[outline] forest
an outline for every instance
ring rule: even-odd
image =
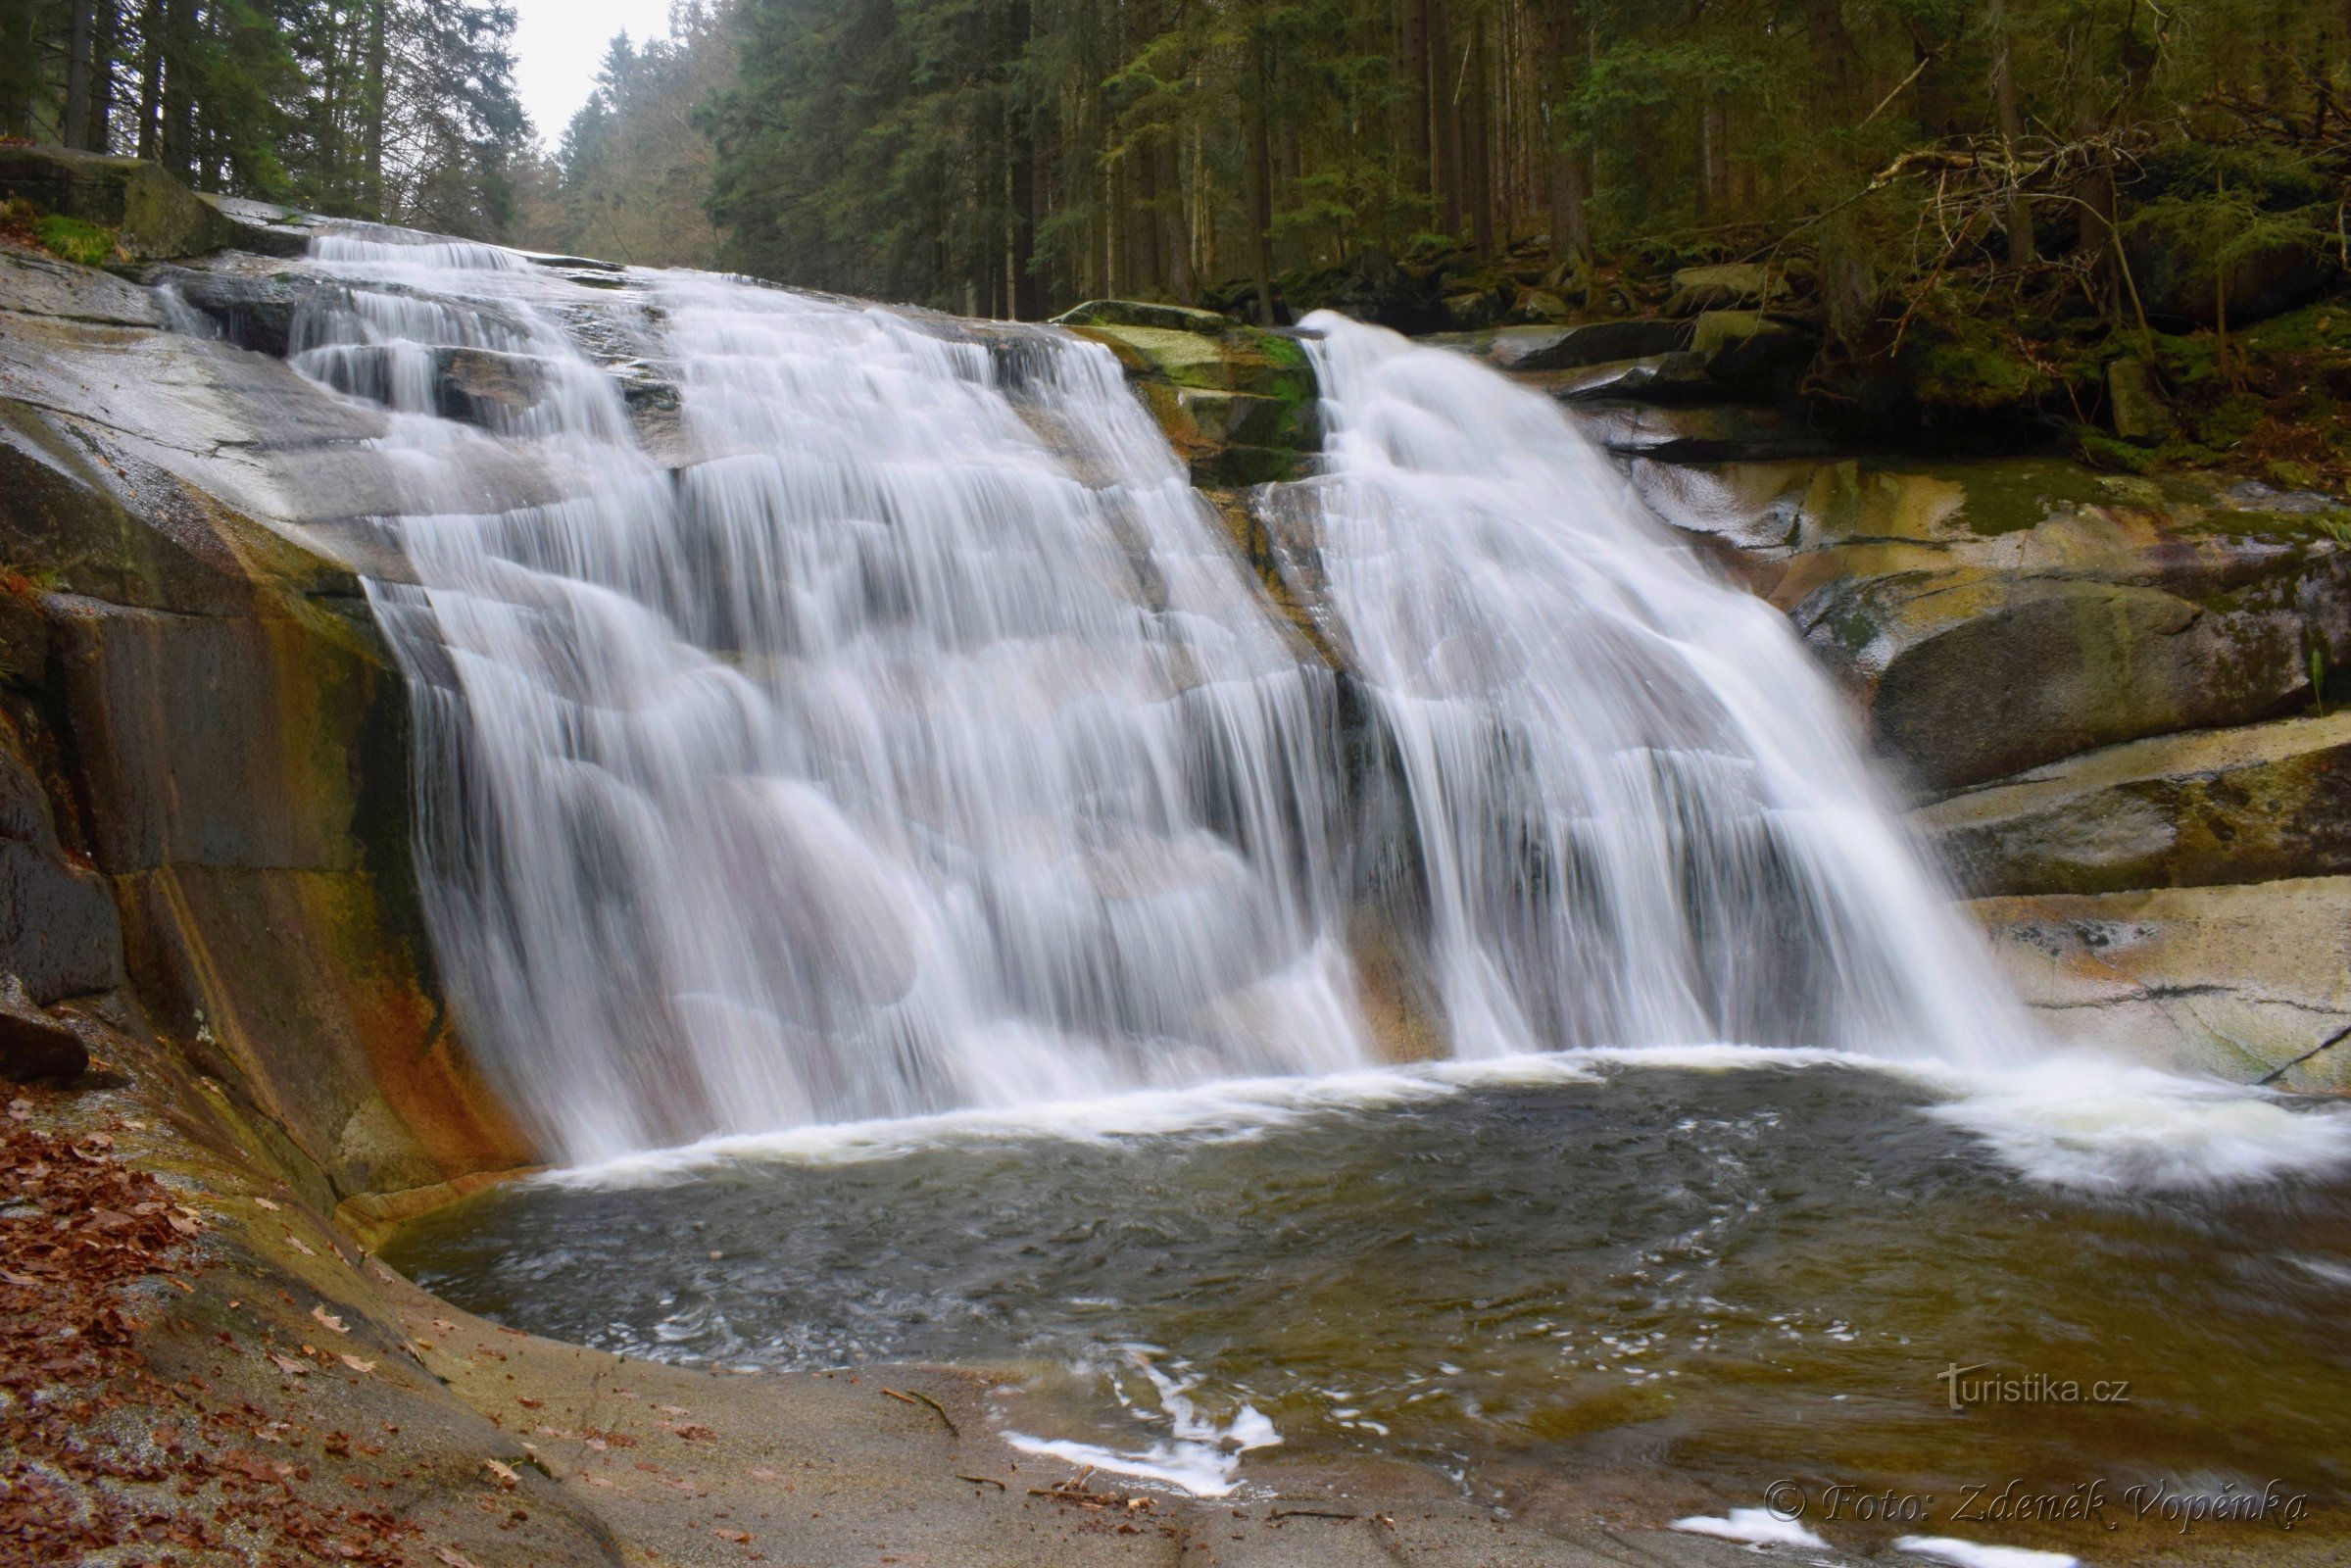
[[[157,158],[201,187],[638,264],[693,265],[975,315],[1036,318],[1102,295],[1195,303],[1277,322],[1323,304],[1422,331],[1629,313],[1657,304],[1675,267],[1762,263],[1861,359],[1930,328],[1960,344],[1988,310],[2131,333],[2163,364],[2157,331],[2213,330],[2210,373],[2232,385],[2228,327],[2311,293],[2345,261],[2351,4],[2333,0],[680,0],[665,37],[613,40],[593,97],[561,131],[527,124],[511,86],[513,13],[495,0],[4,0],[0,130]],[[2051,349],[1977,375],[2066,377]]]
[[[71,147],[150,157],[198,189],[286,202],[333,216],[378,219],[465,235],[497,238],[515,229],[517,189],[532,172],[531,131],[513,91],[512,9],[470,0],[0,0],[0,133]]]

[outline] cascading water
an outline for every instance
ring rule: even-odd
[[[1323,391],[1328,473],[1274,495],[1268,506],[1316,551],[1335,613],[1397,759],[1418,851],[1432,964],[1456,1054],[1493,1055],[1579,1045],[1749,1042],[1983,1063],[2015,1057],[2031,1031],[1879,793],[1835,694],[1777,612],[1694,565],[1554,403],[1459,357],[1324,313],[1306,321]]]
[[[387,446],[408,476],[404,514],[382,520],[416,579],[369,587],[418,695],[423,881],[439,958],[469,1026],[561,1155],[575,1160],[719,1132],[1057,1099],[1238,1073],[1324,1070],[1364,1058],[1329,902],[1330,675],[1301,663],[1105,351],[1032,329],[979,336],[943,321],[684,273],[649,278],[650,351],[674,365],[685,464],[671,472],[636,444],[620,390],[501,251],[340,238],[319,251],[345,293],[299,324],[297,364],[396,413]],[[519,411],[493,404],[495,435],[438,416],[451,354],[496,355],[470,373],[529,383]],[[541,504],[482,511],[470,475],[494,449],[519,446],[558,493]]]
[[[1347,794],[1332,676],[1288,638],[1105,352],[1041,328],[983,328],[695,274],[631,274],[629,296],[588,304],[511,252],[358,230],[320,240],[314,261],[338,283],[294,324],[295,363],[321,382],[388,408],[400,506],[377,522],[414,576],[369,587],[417,693],[422,879],[440,959],[469,1029],[558,1153],[575,1162],[702,1136],[1360,1064],[1372,1056],[1344,948]],[[2023,1029],[1875,793],[1832,696],[1778,616],[1689,563],[1552,406],[1453,356],[1321,318],[1330,471],[1266,501],[1310,533],[1396,772],[1419,883],[1400,922],[1424,950],[1455,1054],[1730,1040],[1983,1059]],[[610,361],[667,368],[677,454],[648,451]],[[519,469],[535,493],[485,507],[483,474]]]

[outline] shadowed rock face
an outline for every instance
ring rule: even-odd
[[[416,906],[410,855],[406,697],[332,533],[308,542],[289,511],[362,512],[348,478],[294,496],[305,453],[349,472],[349,443],[373,430],[366,415],[324,399],[281,365],[220,341],[167,331],[158,297],[104,273],[10,253],[0,268],[0,660],[5,660],[5,731],[0,733],[0,970],[21,976],[34,1004],[111,994],[178,1044],[189,1063],[283,1129],[281,1153],[322,1201],[529,1162],[532,1153],[473,1073],[446,1019]]]

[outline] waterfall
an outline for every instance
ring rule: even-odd
[[[1849,713],[1779,613],[1696,564],[1555,403],[1461,357],[1323,313],[1307,319],[1325,402],[1326,473],[1269,498],[1283,532],[1315,551],[1334,613],[1395,756],[1416,851],[1428,959],[1456,1054],[1477,1055],[1618,1043],[1804,1045],[1983,1064],[2014,1056],[2031,1032],[1945,887],[1910,843],[1854,741]]]
[[[299,323],[296,364],[327,384],[388,406],[404,511],[379,521],[415,577],[369,588],[416,693],[421,808],[419,867],[437,957],[469,1035],[560,1157],[577,1161],[713,1133],[1057,1099],[1219,1076],[1325,1070],[1365,1059],[1330,896],[1331,672],[1300,658],[1104,349],[1036,328],[993,330],[695,274],[630,274],[643,310],[549,304],[549,282],[458,248],[341,241],[316,258],[343,287]],[[664,466],[634,436],[620,383],[573,340],[636,330],[632,374],[671,368],[680,462]],[[455,350],[530,388],[526,406],[454,421],[434,381]],[[549,496],[482,511],[476,475],[520,454]]]
[[[469,1041],[561,1160],[817,1122],[1040,1103],[1224,1077],[1331,1072],[1377,1059],[1355,980],[1365,908],[1382,902],[1458,1055],[1591,1044],[1795,1043],[1980,1060],[2023,1034],[1968,931],[1881,801],[1836,699],[1779,616],[1696,567],[1551,404],[1464,360],[1325,317],[1314,321],[1330,434],[1326,473],[1260,498],[1288,536],[1311,535],[1354,669],[1335,675],[1279,617],[1105,350],[1053,329],[976,324],[686,272],[568,275],[504,251],[357,228],[320,241],[308,266],[323,278],[290,333],[295,366],[331,390],[381,409],[392,503],[367,519],[388,561],[367,591],[413,689],[420,882],[439,967]]]

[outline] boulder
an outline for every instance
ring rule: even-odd
[[[1136,327],[1212,335],[1242,323],[1215,312],[1170,304],[1117,300],[1097,300],[1078,305],[1055,318],[1057,324],[1075,327]]]
[[[1672,404],[1718,401],[1722,395],[1721,385],[1708,373],[1704,356],[1685,349],[1639,359],[1603,363],[1555,373],[1558,378],[1547,382],[1553,396],[1570,404],[1597,401],[1623,401],[1652,404]]]
[[[301,255],[308,243],[303,234],[274,232],[269,226],[238,220],[177,181],[154,162],[46,146],[0,146],[0,197],[18,196],[46,212],[73,218],[116,231],[121,249],[133,262],[196,256],[230,247],[280,255]]]
[[[2320,1049],[2351,1024],[2351,876],[2239,885],[1979,900],[1968,907],[1988,933],[1996,961],[2052,1037],[2179,1070],[2210,1073],[2239,1082],[2275,1081],[2282,1089],[2336,1092],[2351,1090],[2351,1041]]]
[[[20,1080],[75,1076],[86,1070],[89,1060],[86,1047],[68,1026],[44,1013],[30,999],[22,981],[13,974],[0,979],[0,1078]]]
[[[1306,456],[1319,449],[1315,380],[1304,348],[1295,337],[1247,326],[1211,313],[1171,306],[1098,301],[1069,312],[1055,323],[1110,348],[1200,484],[1225,486],[1249,485],[1298,476]]]
[[[1794,619],[1808,642],[1861,698],[1873,742],[1925,789],[1949,789],[2002,777],[2082,751],[2147,735],[2246,722],[2307,701],[2313,618],[2295,603],[2306,574],[2288,571],[2257,593],[2208,604],[2161,588],[1956,568],[1840,581],[1798,606]],[[2323,573],[2328,593],[2348,596],[2323,611],[2327,643],[2351,653],[2351,573],[2336,560]]]
[[[2122,227],[2125,248],[2133,282],[2148,314],[2164,322],[2212,327],[2218,320],[2220,291],[2191,209],[2156,206]],[[2293,309],[2320,295],[2338,273],[2334,258],[2316,239],[2334,228],[2331,203],[2303,238],[2281,237],[2235,260],[2228,271],[2227,312],[2230,327],[2246,326]]]
[[[1682,269],[1672,274],[1670,293],[1663,309],[1669,317],[1687,317],[1709,311],[1765,309],[1786,303],[1792,295],[1792,287],[1786,270],[1752,263],[1732,263]]]
[[[2327,530],[2328,517],[2239,505],[2211,478],[2104,476],[2063,462],[2034,459],[1934,464],[1891,461],[1723,466],[1658,484],[1659,464],[1644,465],[1643,490],[1673,522],[1720,541],[1726,564],[1782,608],[1861,707],[1874,745],[1920,790],[1936,794],[2001,779],[2086,750],[2173,732],[2248,724],[2290,714],[2310,702],[2312,662],[2338,669],[2351,650],[2351,552]]]
[[[1944,799],[1915,812],[1915,821],[1971,893],[1990,895],[2083,893],[2351,875],[2351,711],[2234,728],[2161,736],[2082,754],[2011,779]]]
[[[1749,396],[1771,396],[1792,391],[1797,380],[1819,352],[1821,339],[1811,330],[1758,311],[1704,311],[1693,319],[1690,349],[1702,359],[1708,375],[1727,390]]]
[[[1651,318],[1597,322],[1569,327],[1554,344],[1524,356],[1513,368],[1528,371],[1565,369],[1659,356],[1690,349],[1693,330],[1689,322]]]

